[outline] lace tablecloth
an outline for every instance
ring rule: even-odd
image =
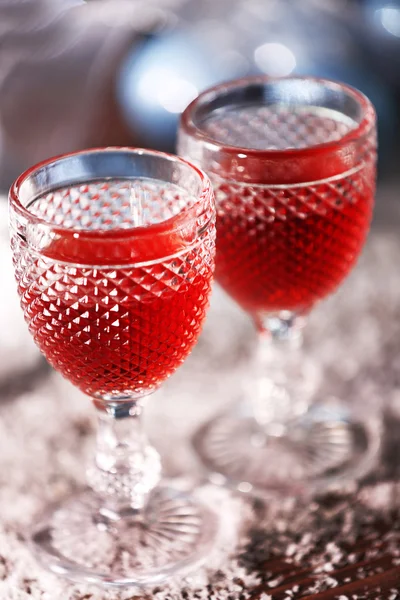
[[[366,482],[346,496],[326,497],[318,502],[305,503],[292,498],[265,502],[232,496],[229,492],[206,484],[187,440],[198,425],[233,399],[246,363],[243,359],[252,341],[253,331],[247,317],[216,287],[210,313],[202,338],[189,360],[149,403],[145,420],[152,439],[164,458],[165,471],[187,485],[202,481],[198,493],[222,514],[219,540],[204,569],[190,577],[141,594],[131,590],[113,591],[68,583],[45,572],[32,559],[26,540],[30,524],[48,501],[57,500],[84,483],[84,465],[92,450],[94,423],[93,409],[87,399],[45,366],[25,330],[13,285],[6,240],[5,207],[0,201],[0,263],[2,286],[0,318],[0,599],[8,600],[129,600],[138,596],[162,600],[223,599],[229,600],[315,598],[327,599],[400,598],[400,567],[399,490],[395,482],[398,470],[400,417],[400,235],[375,228],[359,265],[338,294],[321,304],[311,316],[305,342],[317,365],[324,369],[324,388],[329,395],[334,390],[366,412],[372,407],[382,408],[385,427],[381,457]]]

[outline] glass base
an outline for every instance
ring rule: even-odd
[[[291,421],[281,435],[268,435],[253,417],[243,414],[243,406],[238,406],[234,411],[221,414],[198,430],[193,439],[194,448],[210,474],[210,479],[214,484],[227,485],[241,492],[250,493],[261,497],[273,492],[288,495],[312,495],[339,490],[368,474],[379,452],[381,423],[380,419],[369,415],[366,420],[338,401],[324,405],[315,405],[304,415]]]
[[[184,493],[161,486],[153,492],[145,508],[141,511],[130,509],[118,514],[102,511],[97,497],[90,491],[72,497],[49,511],[32,533],[34,552],[43,566],[55,573],[78,581],[109,586],[135,586],[139,588],[163,582],[167,578],[196,569],[205,559],[211,548],[217,532],[217,519],[214,513]]]

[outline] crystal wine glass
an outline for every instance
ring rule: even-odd
[[[182,117],[178,140],[178,152],[198,164],[209,174],[215,190],[217,207],[217,242],[216,279],[229,294],[251,316],[258,332],[259,343],[244,386],[243,399],[236,407],[209,422],[195,435],[194,444],[204,463],[214,475],[214,481],[227,482],[240,490],[262,492],[266,490],[312,492],[350,480],[366,472],[379,447],[379,427],[374,419],[364,421],[349,404],[317,398],[318,384],[321,378],[314,364],[301,348],[301,331],[311,309],[339,286],[355,264],[367,236],[373,209],[376,167],[376,116],[370,101],[360,91],[336,82],[306,77],[281,78],[250,77],[217,86],[203,93],[187,108]]]
[[[196,342],[206,314],[212,282],[215,241],[215,202],[208,177],[199,169],[177,157],[147,150],[106,148],[70,154],[41,163],[20,176],[10,190],[10,222],[13,257],[21,304],[32,336],[51,365],[93,400],[99,422],[95,459],[88,472],[89,489],[48,510],[32,532],[33,547],[42,563],[54,572],[80,580],[111,585],[141,585],[157,583],[170,576],[198,565],[209,550],[217,527],[214,513],[190,496],[160,483],[161,468],[159,455],[147,440],[140,419],[145,398],[156,390],[184,361]]]

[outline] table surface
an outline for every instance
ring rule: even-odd
[[[400,464],[400,283],[399,271],[400,235],[377,222],[360,263],[339,292],[316,308],[306,330],[305,347],[324,374],[321,394],[336,394],[368,414],[377,410],[382,414],[383,432],[380,456],[367,478],[356,488],[308,502],[295,498],[261,500],[236,496],[206,484],[188,442],[189,437],[202,422],[232,401],[245,368],[244,357],[255,335],[246,316],[216,287],[204,334],[194,352],[177,374],[156,394],[146,409],[146,423],[152,440],[162,454],[166,475],[179,477],[179,481],[201,484],[197,493],[215,507],[221,515],[221,527],[216,547],[204,568],[193,576],[141,594],[128,589],[117,592],[68,583],[41,570],[32,558],[26,543],[29,526],[47,503],[61,498],[84,483],[84,466],[92,450],[94,424],[91,403],[47,367],[30,341],[17,305],[7,248],[4,204],[0,203],[0,273],[3,284],[0,311],[0,466],[0,598],[15,600],[127,600],[141,596],[162,600],[221,599],[225,600],[316,598],[321,600],[400,599],[400,486],[397,482]]]

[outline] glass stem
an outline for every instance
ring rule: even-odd
[[[250,384],[250,395],[253,415],[261,427],[263,433],[269,436],[279,437],[284,435],[290,420],[305,413],[311,402],[313,386],[315,381],[310,372],[310,363],[305,359],[302,349],[302,330],[305,324],[305,317],[284,311],[274,315],[258,316],[255,320],[258,332],[258,341],[255,360],[255,370],[251,369],[252,377]]]
[[[98,419],[97,445],[93,464],[88,471],[88,483],[93,490],[101,499],[103,507],[100,512],[110,520],[118,520],[126,511],[131,509],[140,510],[146,503],[149,494],[159,481],[161,474],[161,467],[160,458],[157,452],[149,443],[143,429],[141,416],[142,406],[138,401],[106,402],[95,400],[94,403],[97,409]]]

